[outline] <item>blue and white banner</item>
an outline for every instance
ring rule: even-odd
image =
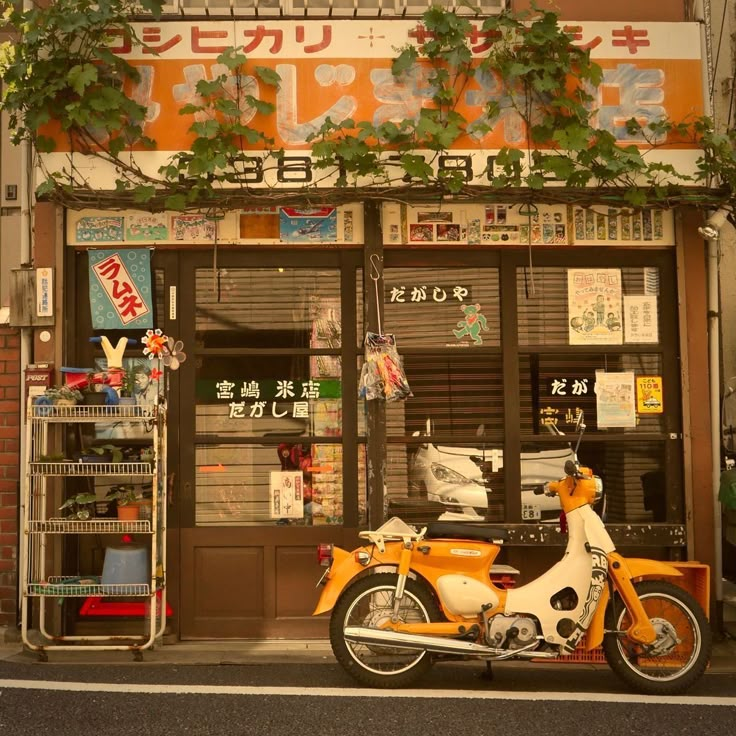
[[[119,250],[89,250],[89,283],[90,305],[93,330],[125,329],[147,329],[153,327],[153,296],[151,282],[150,249],[123,249]]]

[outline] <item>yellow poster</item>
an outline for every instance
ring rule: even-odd
[[[661,376],[638,376],[636,380],[637,413],[642,414],[659,414],[663,413],[663,389]]]

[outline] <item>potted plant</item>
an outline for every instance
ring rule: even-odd
[[[106,496],[107,501],[116,503],[118,520],[138,520],[139,514],[138,497],[134,488],[132,485],[114,485]]]
[[[123,374],[120,386],[120,405],[136,405],[135,394],[135,386],[136,382],[135,377],[136,375],[134,370],[125,370]]]
[[[83,397],[81,392],[78,389],[65,385],[49,387],[45,390],[44,395],[51,400],[52,404],[58,406],[72,406],[82,401]]]
[[[63,510],[68,509],[67,518],[82,520],[86,520],[94,515],[95,505],[97,498],[95,494],[87,492],[81,492],[67,499],[58,509]]]

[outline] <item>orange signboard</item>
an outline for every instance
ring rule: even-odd
[[[432,106],[428,67],[421,62],[398,80],[390,72],[396,49],[410,42],[420,43],[429,36],[416,21],[351,20],[287,21],[259,21],[215,22],[176,22],[142,26],[138,32],[150,49],[134,48],[127,40],[119,39],[114,50],[138,68],[141,77],[131,95],[148,109],[143,132],[156,141],[158,151],[188,150],[194,137],[188,131],[196,117],[179,113],[186,104],[202,104],[196,90],[197,81],[214,79],[228,70],[217,62],[217,55],[230,46],[241,46],[248,59],[244,73],[229,85],[234,96],[241,96],[242,122],[274,139],[271,149],[309,150],[307,139],[329,118],[336,123],[349,119],[379,123],[415,119],[423,107]],[[703,102],[699,29],[695,23],[626,24],[618,23],[584,23],[565,26],[575,34],[575,43],[588,48],[605,73],[597,94],[598,126],[613,133],[621,143],[642,143],[627,135],[625,121],[634,116],[643,123],[666,116],[677,122],[703,113]],[[522,121],[503,98],[502,84],[493,72],[478,74],[460,94],[458,110],[469,123],[486,123],[491,130],[484,134],[463,136],[452,147],[457,150],[493,150],[504,146],[525,147]],[[477,24],[469,44],[480,60],[493,43]],[[275,112],[265,117],[245,105],[247,94],[275,105]],[[276,71],[281,80],[278,90],[262,83],[255,72],[256,65]],[[499,102],[506,110],[493,119],[484,113],[491,102]],[[65,136],[58,136],[58,151],[70,150]],[[668,147],[684,148],[688,145],[670,140]]]

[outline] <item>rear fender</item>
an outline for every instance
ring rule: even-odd
[[[641,558],[625,558],[633,582],[645,578],[681,577],[682,573],[677,568],[664,562]],[[586,635],[586,650],[590,651],[601,645],[604,634],[604,621],[605,613],[610,597],[610,582],[604,588],[590,626]]]
[[[377,567],[389,564],[398,567],[398,558],[390,560],[385,559],[386,555],[378,557],[374,555],[377,550],[373,550],[373,556],[367,565],[363,565],[355,561],[354,553],[335,547],[333,551],[333,562],[316,607],[311,615],[318,615],[329,611],[333,608],[343,591],[356,579],[363,576],[367,572]]]

